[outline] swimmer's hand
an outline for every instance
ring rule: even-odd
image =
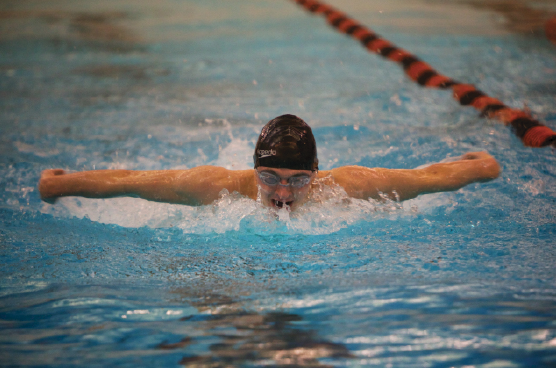
[[[480,151],[478,152],[470,152],[465,154],[460,157],[459,161],[473,161],[473,168],[478,171],[476,173],[477,176],[475,181],[489,181],[494,179],[498,177],[501,170],[500,166],[494,157],[487,153],[488,152]]]
[[[39,181],[38,187],[40,194],[42,200],[50,204],[54,204],[60,195],[56,193],[59,192],[58,188],[59,177],[67,173],[62,169],[49,169],[45,170],[41,173],[41,177]]]

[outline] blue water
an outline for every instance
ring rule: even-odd
[[[446,91],[424,90],[405,78],[399,67],[371,54],[288,1],[199,1],[75,2],[53,1],[0,4],[0,264],[0,366],[70,367],[75,366],[261,366],[548,367],[556,365],[556,161],[553,149],[527,149],[503,124],[479,118],[474,110],[459,106]],[[307,205],[297,214],[276,216],[252,201],[230,193],[211,206],[196,208],[121,198],[102,200],[65,197],[53,206],[40,201],[36,185],[42,169],[61,168],[71,171],[114,168],[146,170],[188,168],[207,163],[237,169],[250,168],[253,146],[264,122],[281,113],[295,113],[310,123],[317,139],[321,170],[353,163],[369,167],[412,168],[484,149],[498,159],[504,171],[497,180],[468,186],[456,192],[426,195],[404,203],[355,201],[331,191],[324,203]],[[406,2],[368,4],[355,1],[345,3],[346,10],[397,44],[412,51],[448,76],[471,83],[515,108],[527,108],[550,127],[556,128],[556,47],[537,35],[512,34],[490,14],[461,5]]]

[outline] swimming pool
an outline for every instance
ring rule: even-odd
[[[0,366],[286,366],[404,366],[547,367],[556,364],[555,159],[553,150],[525,148],[509,129],[457,104],[446,91],[423,90],[405,77],[398,66],[373,55],[288,1],[135,1],[94,1],[83,3],[55,0],[2,4],[0,20],[1,221]],[[283,113],[295,113],[311,124],[317,141],[321,170],[353,163],[371,167],[412,168],[478,150],[488,150],[504,168],[499,180],[470,185],[456,192],[427,195],[401,204],[349,201],[332,193],[324,203],[303,208],[299,214],[277,218],[253,202],[230,194],[213,205],[197,208],[161,204],[126,198],[99,200],[64,198],[53,206],[41,202],[35,187],[42,169],[57,167],[72,170],[116,168],[139,169],[172,169],[211,164],[240,169],[250,168],[255,139],[266,120]],[[555,128],[556,48],[534,31],[531,35],[515,30],[504,15],[470,2],[358,2],[330,2],[453,78],[471,83],[514,107],[526,106],[545,124]],[[538,2],[530,9],[555,14],[553,4]]]

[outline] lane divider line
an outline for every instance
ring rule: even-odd
[[[312,13],[324,16],[329,24],[340,32],[352,37],[357,40],[368,50],[401,65],[405,73],[415,82],[424,87],[444,89],[451,89],[454,97],[462,106],[471,106],[480,111],[482,117],[496,119],[511,127],[514,134],[521,139],[525,146],[534,147],[556,146],[556,133],[532,117],[528,112],[506,106],[502,101],[489,96],[477,89],[474,85],[461,83],[439,73],[428,64],[407,51],[398,47],[340,11],[320,1],[312,0],[292,0]]]

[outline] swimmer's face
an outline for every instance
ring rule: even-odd
[[[279,209],[287,205],[292,211],[299,207],[307,200],[312,181],[316,178],[316,173],[309,170],[296,170],[275,168],[263,167],[261,166],[255,169],[257,183],[260,188],[261,200],[263,205]]]

